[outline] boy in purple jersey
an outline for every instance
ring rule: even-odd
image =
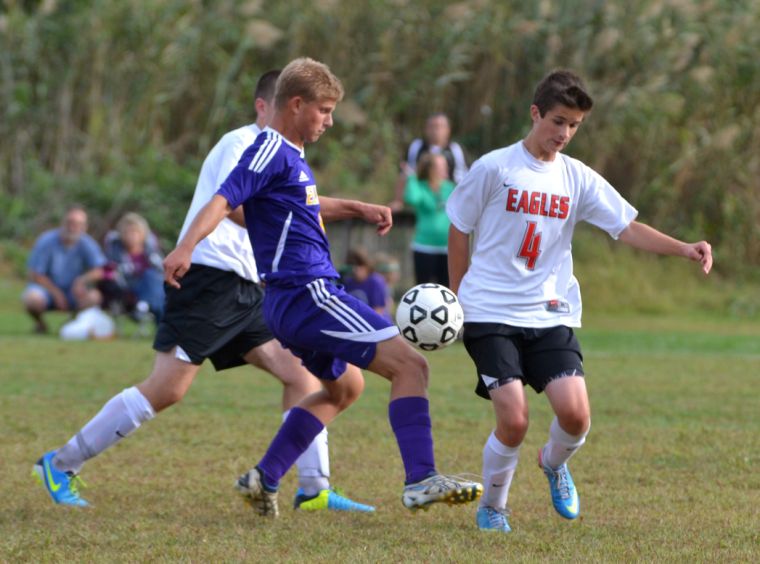
[[[389,417],[407,473],[402,501],[407,508],[416,509],[437,502],[456,504],[477,500],[482,491],[481,484],[438,474],[435,467],[431,424],[427,396],[428,366],[426,360],[399,336],[397,328],[366,305],[334,284],[339,275],[333,266],[323,222],[356,217],[377,225],[378,234],[385,235],[393,225],[390,208],[351,200],[318,197],[313,174],[304,158],[304,144],[316,141],[332,124],[332,111],[343,96],[343,86],[325,65],[308,58],[295,59],[283,70],[277,82],[274,119],[246,152],[212,200],[202,209],[175,250],[165,260],[165,280],[176,288],[187,271],[194,246],[236,207],[242,204],[261,279],[265,282],[264,313],[268,325],[280,342],[298,356],[309,370],[321,379],[324,389],[309,396],[293,408],[258,465],[238,479],[236,487],[261,515],[277,516],[277,491],[280,479],[321,429],[357,399],[365,386],[360,368],[368,369],[391,381]]]

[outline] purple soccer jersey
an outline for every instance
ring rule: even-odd
[[[319,202],[312,172],[305,161],[302,150],[289,142],[271,128],[266,128],[244,153],[237,167],[233,170],[217,192],[234,208],[242,204],[260,276],[267,284],[263,308],[266,322],[279,341],[299,357],[314,374],[323,379],[336,379],[346,370],[346,361],[366,368],[375,356],[377,343],[398,335],[398,328],[366,305],[334,285],[330,280],[339,277],[330,258],[329,245],[319,211]]]
[[[313,173],[305,160],[303,150],[290,142],[272,128],[265,128],[242,156],[239,162],[217,192],[227,200],[233,209],[242,204],[259,274],[268,285],[300,285],[316,278],[337,278],[338,274],[332,263],[328,242],[320,214],[319,200]]]

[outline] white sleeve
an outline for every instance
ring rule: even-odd
[[[481,159],[474,163],[472,167],[448,198],[446,208],[447,214],[452,224],[463,233],[470,233],[475,229],[485,207],[491,198],[499,182],[498,168]]]
[[[458,143],[451,143],[450,148],[454,157],[455,163],[454,171],[452,171],[452,178],[456,184],[461,182],[468,170],[468,169],[464,153],[461,147]]]
[[[232,170],[236,167],[241,157],[249,145],[242,139],[238,137],[234,139],[234,141],[225,147],[218,162],[217,177],[215,181],[214,192],[222,185],[229,175]]]
[[[612,238],[617,239],[622,231],[637,217],[638,211],[629,203],[600,175],[592,169],[584,165],[583,175],[584,173],[583,189],[581,194],[578,221],[585,221],[607,232]]]
[[[417,165],[419,153],[422,147],[423,143],[422,139],[417,138],[413,140],[409,146],[407,153],[407,174],[416,174],[417,169]]]

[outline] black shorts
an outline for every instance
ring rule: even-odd
[[[262,309],[263,291],[258,284],[240,277],[236,273],[194,264],[180,281],[181,289],[176,289],[165,284],[166,295],[164,316],[158,326],[153,348],[161,352],[168,352],[179,345],[187,354],[193,364],[199,365],[208,357],[218,371],[246,364],[242,357],[253,348],[275,339],[264,321]]]
[[[464,323],[463,343],[476,366],[478,381],[475,394],[490,400],[489,391],[514,380],[521,380],[524,385],[529,385],[540,394],[552,380],[569,375],[583,375],[582,353],[578,342],[571,328],[564,326],[541,329],[523,328],[495,323]]]

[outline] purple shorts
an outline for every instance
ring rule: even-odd
[[[304,366],[320,379],[335,380],[346,371],[347,362],[365,369],[374,359],[378,342],[390,339],[399,334],[397,327],[367,305],[326,279],[320,278],[310,282],[305,286],[289,287],[266,286],[263,307],[265,319],[272,332],[283,345],[302,360]]]

